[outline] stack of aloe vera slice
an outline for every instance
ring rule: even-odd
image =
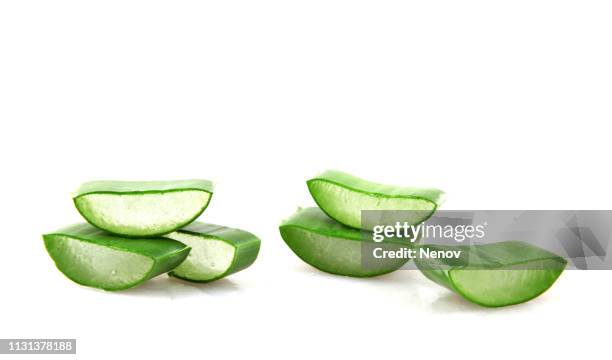
[[[76,208],[87,222],[66,227],[43,236],[45,247],[59,270],[76,283],[106,290],[120,290],[134,287],[160,274],[167,273],[171,276],[194,282],[207,282],[219,279],[248,267],[257,259],[261,241],[254,235],[246,231],[216,225],[194,222],[207,208],[213,193],[213,184],[206,180],[184,180],[180,181],[157,181],[139,182],[117,181],[96,181],[83,184],[72,198]]]
[[[338,171],[327,171],[307,181],[308,189],[319,208],[301,209],[280,225],[280,233],[285,242],[299,258],[318,269],[335,274],[358,277],[377,276],[397,270],[406,263],[409,259],[381,259],[377,266],[363,267],[363,242],[372,238],[366,234],[371,229],[361,222],[361,211],[366,210],[410,210],[406,223],[417,225],[432,216],[442,201],[444,194],[441,190],[391,186],[372,183]],[[461,256],[456,259],[429,259],[415,258],[416,265],[426,277],[458,294],[467,300],[483,306],[496,307],[517,304],[533,299],[551,287],[563,271],[567,263],[565,259],[538,247],[519,241],[506,241],[492,244],[464,246],[413,245],[418,248],[444,248],[441,250],[460,250]],[[386,246],[407,247],[412,245],[391,239]]]
[[[373,183],[339,171],[328,170],[306,182],[311,195],[319,207],[302,209],[281,224],[279,229],[283,239],[293,252],[304,261],[318,269],[334,274],[357,277],[370,277],[385,274],[401,268],[409,259],[381,259],[364,267],[364,243],[372,240],[369,227],[361,223],[361,210],[416,210],[413,217],[405,220],[412,225],[416,225],[424,221],[435,212],[442,201],[444,194],[441,190],[409,187],[399,187]],[[416,244],[405,239],[385,239],[380,245],[392,250],[412,247]]]

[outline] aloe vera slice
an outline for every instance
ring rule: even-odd
[[[120,181],[99,181],[89,182],[81,185],[73,199],[76,207],[83,217],[91,224],[99,228],[116,234],[134,237],[156,236],[171,232],[192,222],[207,208],[212,195],[212,182],[205,180],[183,180],[181,181],[152,181],[142,182]]]
[[[179,241],[191,247],[191,251],[186,259],[168,275],[185,280],[197,282],[208,282],[222,278],[247,268],[256,260],[260,247],[260,239],[248,232],[241,230],[222,226],[195,222],[175,232],[164,236],[168,238]]]
[[[438,259],[415,257],[415,263],[424,275],[433,281],[455,292],[470,301],[483,306],[496,307],[516,304],[528,301],[540,295],[550,288],[563,271],[567,263],[565,259],[538,247],[519,241],[505,241],[492,244],[465,246],[445,246],[425,245],[421,248],[433,251],[461,250],[461,255],[457,258]]]
[[[171,270],[180,264],[188,255],[190,248],[180,242],[163,238],[141,239],[131,239],[113,235],[84,223],[70,226],[43,236],[46,249],[60,271],[73,281],[81,285],[108,290],[121,290],[136,286],[151,278]]]
[[[357,277],[370,277],[389,273],[402,267],[409,259],[401,258],[369,259],[367,267],[362,260],[364,252],[364,241],[368,240],[361,231],[347,227],[334,221],[318,208],[306,208],[299,210],[291,217],[283,222],[279,228],[282,237],[291,250],[303,261],[320,270],[333,274]],[[394,239],[386,239],[385,242],[375,244],[387,250],[392,251],[413,247],[409,241],[394,241]]]
[[[317,204],[324,212],[335,220],[347,226],[355,228],[361,228],[361,210],[415,210],[404,219],[409,225],[415,225],[424,221],[433,214],[442,201],[444,193],[440,190],[434,189],[407,187],[399,187],[374,183],[356,177],[345,173],[333,170],[328,170],[307,181],[308,188],[313,198]]]

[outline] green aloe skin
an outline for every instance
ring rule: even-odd
[[[538,247],[519,241],[506,241],[492,244],[465,246],[447,246],[421,245],[432,250],[461,250],[461,256],[457,259],[426,259],[417,257],[414,262],[426,277],[460,295],[466,299],[477,304],[488,307],[498,307],[522,303],[530,300],[540,295],[553,285],[564,269],[567,263],[565,259]]]
[[[190,251],[189,247],[177,241],[162,238],[140,239],[132,239],[110,234],[100,230],[88,224],[76,224],[42,236],[48,252],[58,269],[71,280],[82,285],[111,291],[127,289],[140,285],[147,280],[173,269],[185,259]]]
[[[73,197],[74,204],[83,217],[94,226],[115,234],[132,237],[149,237],[167,234],[192,222],[205,210],[209,203],[213,192],[213,186],[211,182],[206,180],[182,180],[180,181],[96,181],[85,183],[81,186]]]
[[[299,209],[295,214],[281,224],[279,228],[282,238],[292,251],[303,261],[320,270],[333,274],[357,277],[370,277],[389,273],[402,267],[408,260],[404,259],[378,259],[370,265],[363,266],[362,258],[364,242],[366,238],[360,230],[347,227],[329,218],[324,212],[317,208]],[[394,250],[412,247],[412,243],[405,241],[391,240],[378,244],[388,250]]]
[[[222,278],[247,268],[255,261],[258,255],[261,241],[254,235],[245,231],[217,225],[196,222],[187,226],[165,236],[165,237],[179,241],[191,247],[191,251],[186,259],[177,267],[170,272],[170,276],[193,282],[208,282]]]
[[[308,188],[317,205],[328,215],[335,220],[347,226],[354,228],[364,228],[361,223],[361,210],[411,210],[415,212],[404,220],[411,225],[416,225],[428,219],[436,210],[443,200],[444,194],[441,190],[434,189],[407,187],[401,187],[379,184],[367,181],[345,173],[333,170],[328,170],[307,181]]]

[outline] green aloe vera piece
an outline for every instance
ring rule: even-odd
[[[367,266],[364,266],[363,255],[368,254],[371,247],[378,246],[391,251],[414,246],[407,240],[386,239],[381,243],[373,243],[359,230],[347,227],[331,219],[319,209],[312,207],[298,210],[295,214],[281,224],[279,228],[282,237],[291,250],[303,261],[320,270],[333,274],[357,277],[370,277],[389,273],[402,267],[408,260],[399,258],[373,259],[367,259]],[[369,244],[364,244],[365,240]]]
[[[188,281],[201,282],[208,282],[222,278],[247,268],[256,260],[260,247],[260,239],[248,232],[241,230],[217,225],[195,222],[175,232],[164,236],[168,238],[179,241],[191,247],[191,251],[186,259],[168,275]]]
[[[73,198],[76,207],[83,217],[91,224],[103,230],[120,235],[135,237],[150,237],[169,233],[192,222],[206,209],[212,196],[213,186],[211,182],[206,180],[183,180],[179,181],[147,181],[143,182],[129,181],[99,181],[87,182],[80,187]]]
[[[567,263],[565,259],[539,247],[518,241],[505,241],[500,243],[466,246],[449,246],[423,245],[422,248],[432,250],[461,250],[461,255],[457,258],[437,259],[425,258],[417,256],[414,261],[424,275],[433,281],[455,292],[470,301],[483,306],[496,307],[511,305],[526,302],[540,295],[550,288],[563,271]]]
[[[125,238],[108,233],[84,223],[70,226],[43,236],[46,249],[60,271],[73,281],[81,285],[108,290],[121,290],[136,286],[151,278],[171,270],[180,264],[188,255],[190,248],[180,242],[164,238],[136,239]]]
[[[307,181],[308,188],[317,205],[328,215],[335,220],[347,226],[355,228],[363,228],[361,222],[361,210],[414,210],[404,221],[411,225],[416,225],[428,219],[436,210],[442,201],[444,194],[441,190],[434,189],[407,187],[401,187],[379,184],[367,181],[345,173],[333,170],[328,170]]]

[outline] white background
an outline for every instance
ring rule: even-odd
[[[0,2],[0,150],[1,162],[0,337],[77,338],[79,359],[139,358],[198,359],[251,358],[315,359],[474,358],[601,358],[609,346],[611,272],[566,272],[549,292],[529,303],[501,309],[484,309],[466,302],[414,272],[402,271],[374,279],[351,279],[321,273],[304,264],[284,245],[276,226],[299,206],[312,205],[304,180],[329,167],[385,183],[439,187],[449,194],[444,209],[609,209],[612,198],[610,167],[610,131],[612,88],[612,6],[609,1],[251,1],[20,1]],[[113,294],[77,286],[57,272],[42,245],[41,234],[80,220],[69,195],[83,181],[97,179],[175,179],[196,177],[214,180],[217,192],[201,220],[247,229],[262,238],[260,258],[250,269],[209,285],[191,285],[162,276],[136,289]]]

